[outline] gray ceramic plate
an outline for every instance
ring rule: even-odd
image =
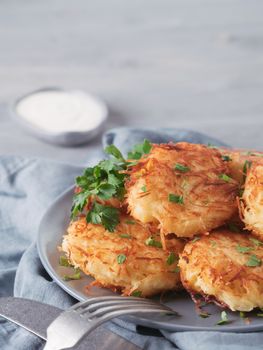
[[[61,267],[58,262],[60,254],[57,247],[61,244],[63,234],[69,222],[69,215],[72,201],[73,189],[70,189],[59,197],[50,207],[43,218],[40,225],[38,239],[38,249],[41,260],[46,270],[57,283],[68,293],[80,301],[82,301],[93,296],[113,295],[112,291],[105,289],[96,287],[86,288],[93,279],[83,275],[80,280],[65,282],[61,276],[72,272],[71,268]],[[144,315],[128,316],[124,319],[140,325],[173,331],[213,331],[236,332],[250,332],[263,330],[263,318],[257,317],[255,312],[249,314],[250,323],[248,324],[240,317],[239,313],[227,312],[230,322],[229,324],[220,326],[215,324],[221,319],[221,309],[214,305],[209,305],[202,309],[208,312],[212,315],[207,318],[201,318],[196,311],[195,306],[190,297],[185,293],[178,294],[174,293],[166,296],[162,301],[173,309],[178,312],[178,316],[158,315]]]

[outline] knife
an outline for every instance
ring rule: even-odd
[[[11,297],[0,297],[0,316],[22,327],[46,341],[47,335],[46,330],[50,324],[63,310],[59,308],[33,300]],[[76,350],[99,349],[109,349],[111,344],[114,349],[137,350],[138,347],[116,335],[102,328],[95,330],[92,334],[93,338],[89,336],[85,339],[75,348]]]

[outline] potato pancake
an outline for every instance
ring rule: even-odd
[[[222,154],[222,159],[223,157],[224,161],[228,163],[230,174],[232,178],[239,182],[240,185],[243,185],[245,181],[246,177],[246,175],[252,163],[257,163],[261,161],[263,161],[263,152],[243,150],[219,149],[219,150]]]
[[[238,182],[231,178],[227,162],[224,162],[218,150],[207,147],[203,145],[182,142],[175,144],[171,143],[152,146],[151,152],[145,157],[138,161],[137,165],[131,167],[129,174],[130,176],[126,183],[128,210],[133,217],[143,223],[152,223],[161,231],[163,245],[165,234],[173,233],[178,237],[192,237],[196,234],[206,234],[212,229],[221,226],[237,212],[236,197],[238,193]]]
[[[262,263],[263,255],[263,243],[254,239],[249,233],[235,233],[223,229],[212,232],[209,236],[203,236],[198,240],[187,243],[180,257],[179,263],[182,283],[187,290],[192,294],[200,294],[215,302],[228,307],[234,311],[249,311],[257,307],[263,308],[263,267]]]
[[[247,175],[243,194],[240,202],[241,216],[245,224],[246,229],[250,230],[255,235],[260,239],[263,240],[263,164],[252,163],[251,167]]]
[[[176,290],[181,288],[179,273],[177,265],[180,251],[182,251],[185,243],[175,237],[171,237],[166,241],[167,251],[163,250],[158,233],[152,232],[150,228],[142,225],[127,215],[122,215],[120,221],[114,232],[110,233],[101,225],[87,223],[85,217],[81,217],[75,221],[72,221],[63,240],[62,249],[66,254],[71,264],[81,269],[85,273],[94,277],[97,285],[119,291],[126,295],[139,295],[147,297],[169,290]]]

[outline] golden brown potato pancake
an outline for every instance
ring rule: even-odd
[[[87,223],[85,217],[81,217],[76,221],[71,222],[67,233],[64,237],[62,245],[62,249],[66,254],[72,264],[96,279],[96,283],[103,287],[121,291],[125,295],[129,295],[135,292],[144,296],[151,296],[169,290],[176,290],[181,288],[179,273],[177,267],[178,255],[182,250],[185,243],[174,237],[167,240],[167,251],[162,249],[160,241],[160,235],[152,232],[149,228],[140,224],[127,215],[123,215],[120,220],[120,224],[116,227],[115,232],[111,233],[106,230],[103,226],[89,223]]]
[[[247,233],[234,233],[223,229],[212,232],[209,236],[203,236],[198,240],[187,243],[182,254],[181,253],[179,263],[182,283],[189,292],[201,294],[222,305],[228,307],[232,310],[245,311],[249,311],[257,307],[263,308],[263,267],[262,263],[263,255],[263,245]]]
[[[244,190],[240,204],[241,216],[245,224],[246,229],[249,230],[260,239],[263,240],[263,164],[256,163],[252,163],[251,167],[246,178]]]
[[[246,177],[246,175],[252,163],[257,163],[261,161],[262,163],[263,159],[263,152],[233,149],[234,150],[228,149],[218,149],[221,153],[223,158],[228,164],[230,172],[231,177],[237,181],[238,181],[240,185],[243,185]]]
[[[154,223],[163,236],[173,232],[177,237],[192,237],[196,234],[205,234],[212,229],[221,226],[237,212],[236,197],[238,193],[238,183],[229,176],[228,162],[224,162],[218,150],[209,148],[203,145],[182,142],[175,144],[171,143],[153,146],[149,155],[141,159],[130,171],[130,177],[126,184],[128,209],[132,216],[143,223]]]

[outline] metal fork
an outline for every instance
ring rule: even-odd
[[[173,310],[166,306],[148,299],[133,297],[109,296],[103,297],[95,297],[83,302],[80,302],[63,312],[51,323],[47,329],[47,341],[44,350],[58,350],[70,348],[77,345],[81,341],[83,337],[89,334],[90,332],[103,323],[113,318],[128,314],[149,313],[163,313],[176,314]]]

